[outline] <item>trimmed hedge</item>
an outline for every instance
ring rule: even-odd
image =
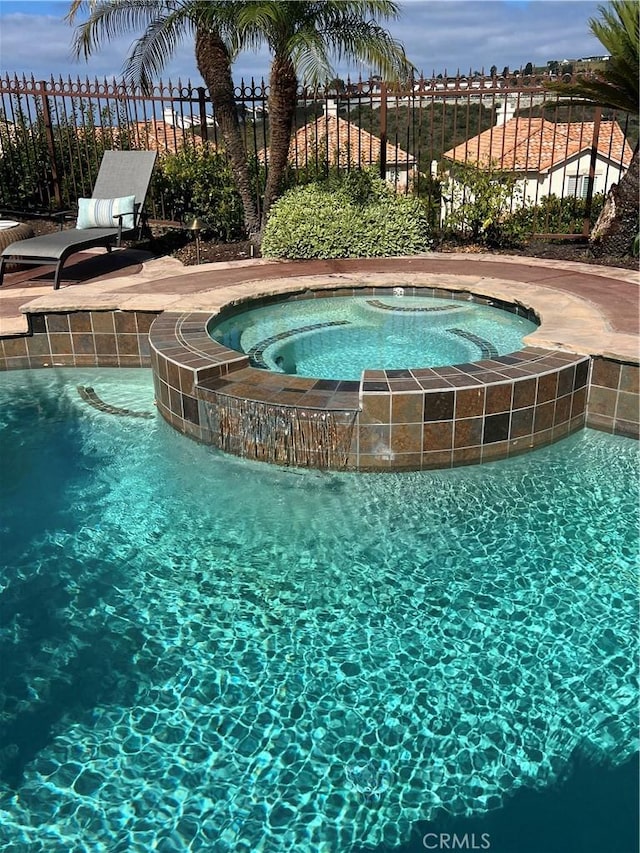
[[[363,172],[352,172],[343,179],[311,184],[290,189],[273,205],[264,233],[261,247],[263,256],[290,259],[369,257],[416,254],[427,250],[432,243],[425,205],[415,197],[398,195],[381,180]]]

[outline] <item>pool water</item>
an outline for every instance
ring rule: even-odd
[[[536,330],[537,325],[525,318],[500,309],[467,301],[432,297],[386,296],[377,297],[365,296],[316,298],[277,303],[247,310],[214,324],[209,331],[214,339],[233,349],[249,354],[255,365],[275,371],[304,376],[342,380],[358,380],[365,369],[398,369],[429,367],[466,363],[509,353],[522,348],[522,338]]]
[[[492,850],[503,850],[511,811],[523,796],[555,796],[598,773],[627,803],[629,775],[615,776],[637,752],[638,444],[590,430],[513,460],[449,471],[364,475],[281,469],[229,457],[183,438],[161,420],[113,415],[90,406],[76,390],[82,384],[115,409],[153,412],[151,372],[104,370],[19,371],[0,376],[0,426],[3,451],[0,597],[0,850],[21,853],[166,851],[354,853],[365,850],[418,850],[425,825],[480,832],[489,818]],[[590,821],[568,810],[557,818],[567,838],[572,838],[570,821]],[[610,826],[610,853],[628,853],[618,842],[621,826]],[[562,852],[588,853],[579,841]]]

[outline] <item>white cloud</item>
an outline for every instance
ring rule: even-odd
[[[603,52],[600,44],[588,31],[588,18],[597,15],[598,3],[587,0],[515,3],[504,0],[442,0],[438,2],[424,2],[403,2],[403,17],[390,27],[395,37],[404,43],[409,58],[425,73],[475,69],[508,66],[512,68],[523,66],[530,61],[541,65],[550,59],[572,58]],[[0,68],[2,72],[34,74],[37,79],[62,76],[119,77],[131,40],[128,36],[117,39],[91,57],[89,63],[74,61],[71,56],[72,28],[59,17],[28,12],[29,5],[25,4],[24,11],[0,14]],[[186,40],[163,74],[163,78],[201,83],[195,64],[192,44]],[[241,76],[259,78],[268,73],[268,57],[264,51],[259,54],[243,54],[236,63],[235,75],[238,83]],[[353,66],[338,68],[340,75],[363,73],[366,77],[370,69]]]

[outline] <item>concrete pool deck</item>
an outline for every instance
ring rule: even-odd
[[[287,439],[271,461],[315,466],[311,456],[301,461],[291,436],[298,435],[301,447],[339,448],[341,463],[324,456],[318,467],[345,467],[361,469],[446,467],[508,456],[557,439],[585,425],[636,438],[639,434],[640,276],[636,271],[576,263],[487,254],[428,254],[410,257],[299,262],[261,259],[186,267],[173,258],[155,258],[133,249],[106,256],[97,252],[72,258],[63,288],[54,292],[47,269],[9,274],[0,293],[0,366],[6,369],[60,365],[91,366],[153,366],[158,410],[177,430],[243,455],[265,458],[270,441],[256,448],[253,433],[238,444],[233,441],[256,416],[271,431],[274,413],[286,419],[277,428]],[[460,294],[462,298],[508,306],[520,313],[533,312],[540,320],[539,329],[524,338],[522,350],[508,356],[445,368],[363,372],[361,383],[330,382],[261,371],[250,365],[248,357],[213,342],[205,332],[211,316],[252,299],[268,300],[277,296],[303,297],[312,291],[341,296],[365,288],[388,294],[397,286]]]

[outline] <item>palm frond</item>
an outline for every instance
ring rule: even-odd
[[[158,17],[149,23],[143,35],[135,41],[125,63],[124,74],[126,80],[141,87],[143,91],[149,92],[153,84],[185,36],[195,28],[187,9],[182,8],[170,14]]]
[[[640,94],[638,73],[640,50],[640,6],[636,0],[613,0],[608,7],[599,6],[600,19],[590,19],[589,24],[591,30],[608,52],[610,56],[604,69],[592,77],[581,79],[571,83],[548,83],[548,88],[563,95],[585,98],[600,106],[621,110],[633,114],[638,114]]]
[[[77,27],[72,42],[72,53],[77,59],[82,56],[86,59],[105,42],[122,35],[132,30],[139,30],[147,27],[151,21],[161,16],[163,12],[174,10],[177,4],[171,0],[160,2],[156,0],[98,0],[98,2],[76,3],[74,15],[87,5],[90,9],[90,15],[87,21]]]

